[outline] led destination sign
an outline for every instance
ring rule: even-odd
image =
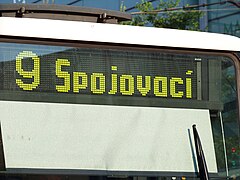
[[[142,72],[142,69],[137,67],[137,64],[134,64],[135,68],[132,74],[132,72],[122,74],[118,74],[118,69],[120,69],[117,64],[103,67],[103,72],[99,71],[93,72],[81,71],[77,71],[67,70],[67,68],[74,69],[70,66],[74,66],[79,59],[72,59],[65,57],[61,59],[61,55],[53,64],[55,64],[55,76],[47,78],[52,78],[56,79],[55,91],[61,93],[67,93],[72,92],[81,94],[83,90],[86,92],[93,94],[120,95],[134,96],[135,93],[144,96],[151,95],[156,97],[189,98],[193,98],[192,93],[192,82],[193,68],[187,68],[181,73],[184,75],[170,77],[164,76],[164,72],[153,76],[144,74],[147,72]],[[16,58],[16,70],[20,77],[21,78],[16,78],[16,83],[20,89],[27,91],[33,91],[37,89],[44,91],[41,87],[41,83],[47,81],[41,75],[41,61],[46,61],[43,56],[41,59],[37,54],[31,51],[23,51],[18,54]],[[25,66],[30,66],[34,67],[30,70],[24,70],[30,68]],[[100,64],[98,68],[102,68]],[[29,60],[23,60],[27,58]],[[106,72],[107,69],[110,72]],[[48,89],[44,90],[48,92]],[[94,66],[94,64],[90,65]]]
[[[123,50],[117,49],[77,48],[64,48],[56,46],[30,45],[24,46],[20,48],[10,48],[11,53],[1,50],[0,75],[0,89],[4,92],[15,92],[14,96],[26,94],[34,94],[38,97],[52,94],[53,96],[59,95],[59,98],[68,96],[78,98],[88,98],[101,97],[108,101],[116,97],[121,98],[121,97],[128,98],[130,102],[133,97],[147,100],[154,99],[182,99],[197,100],[197,62],[193,56],[156,51]]]
[[[16,57],[16,83],[17,89],[24,91],[52,92],[61,93],[67,93],[105,95],[110,96],[114,95],[125,96],[132,96],[172,98],[179,98],[196,99],[196,88],[194,88],[196,76],[195,77],[196,62],[183,59],[174,62],[174,58],[168,59],[167,53],[163,56],[158,53],[152,55],[133,52],[128,53],[119,51],[83,50],[83,49],[78,52],[73,52],[73,50],[63,52],[40,56],[36,53],[32,51],[23,51],[18,53]]]

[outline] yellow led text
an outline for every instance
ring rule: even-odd
[[[18,54],[16,58],[16,70],[20,76],[21,75],[23,78],[32,79],[33,79],[32,83],[28,84],[23,82],[22,79],[16,79],[16,83],[19,87],[23,89],[23,90],[30,91],[36,88],[37,88],[40,83],[40,60],[38,56],[34,53],[31,51],[23,51]],[[27,71],[23,70],[22,65],[22,60],[25,58],[31,58],[33,61],[33,68],[31,71]]]
[[[56,90],[59,92],[66,92],[70,91],[70,74],[68,72],[64,71],[62,71],[62,66],[70,66],[70,62],[66,59],[57,59],[56,64],[56,76],[59,78],[63,78],[64,80],[64,84],[62,85],[56,85]]]
[[[62,80],[56,84],[56,92],[66,93],[71,92],[75,93],[79,93],[88,91],[94,94],[103,95],[101,94],[118,95],[131,96],[135,95],[139,95],[145,97],[148,95],[159,97],[186,98],[192,99],[192,78],[193,70],[187,70],[183,73],[184,77],[177,77],[155,76],[142,76],[140,71],[139,75],[123,74],[117,74],[118,67],[114,65],[110,66],[111,74],[107,75],[101,72],[93,72],[89,73],[85,72],[68,72],[67,68],[71,68],[71,62],[67,59],[63,59],[57,58],[55,66],[56,78]],[[16,58],[16,70],[21,77],[22,75],[22,79],[16,78],[16,84],[22,89],[26,91],[31,91],[37,88],[40,84],[40,58],[34,53],[30,51],[23,51],[18,54]],[[24,58],[28,58],[33,61],[33,68],[31,71],[27,71],[22,68],[23,60]],[[30,83],[24,82],[24,79],[30,79],[33,81]],[[111,84],[106,84],[108,82]]]

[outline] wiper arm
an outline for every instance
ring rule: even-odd
[[[195,144],[195,147],[197,156],[198,164],[199,174],[200,180],[209,180],[209,175],[205,159],[204,154],[201,143],[200,137],[199,137],[197,129],[196,130],[196,126],[195,124],[191,127],[193,128],[193,132]]]

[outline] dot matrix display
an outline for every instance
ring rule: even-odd
[[[2,70],[1,82],[0,86],[2,90],[13,91],[17,93],[34,93],[38,96],[46,94],[60,95],[73,95],[76,97],[102,97],[111,100],[117,97],[127,97],[131,102],[131,98],[153,99],[180,99],[197,100],[197,62],[194,55],[188,55],[165,52],[159,50],[149,51],[144,51],[127,49],[78,48],[68,48],[59,51],[55,45],[56,50],[49,52],[50,46],[44,46],[40,51],[35,48],[28,48],[21,50],[24,48],[11,48],[11,55],[15,54],[14,58],[0,62]]]

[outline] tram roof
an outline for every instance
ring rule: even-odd
[[[74,40],[91,42],[112,43],[124,44],[141,45],[153,46],[170,47],[175,47],[199,49],[234,51],[240,51],[240,38],[228,35],[212,33],[192,31],[168,29],[161,28],[132,26],[115,24],[111,24],[86,22],[59,20],[45,19],[26,18],[6,17],[0,17],[0,35],[7,36],[34,38],[39,38],[63,40]]]

